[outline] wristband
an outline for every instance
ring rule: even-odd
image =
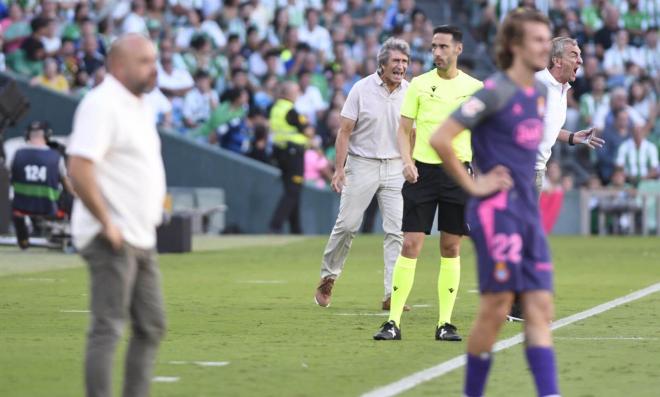
[[[574,146],[575,144],[573,138],[574,140],[574,137],[575,133],[571,133],[569,136],[568,141],[569,146]]]

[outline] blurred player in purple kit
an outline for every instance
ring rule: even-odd
[[[534,79],[534,73],[546,67],[551,46],[549,20],[537,11],[522,10],[510,13],[499,28],[496,43],[497,63],[502,71],[488,79],[474,97],[466,102],[440,127],[431,140],[431,144],[445,161],[445,169],[472,197],[466,212],[466,220],[472,227],[470,232],[478,257],[479,286],[481,294],[479,311],[468,341],[464,395],[470,397],[483,396],[492,357],[491,350],[516,295],[520,296],[523,308],[527,360],[535,381],[538,395],[544,397],[559,396],[556,367],[550,325],[554,312],[552,274],[553,268],[545,235],[541,226],[534,180],[537,150],[543,136],[543,118],[546,107],[546,87]],[[465,128],[471,129],[475,164],[483,174],[474,180],[453,153],[451,147],[452,139]]]

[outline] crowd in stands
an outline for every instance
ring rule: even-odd
[[[147,96],[157,110],[160,125],[197,141],[219,146],[264,162],[270,162],[268,114],[282,81],[296,81],[301,93],[294,106],[315,127],[316,137],[306,156],[306,175],[312,185],[325,187],[334,163],[334,142],[346,94],[357,80],[376,71],[376,56],[380,43],[390,36],[401,37],[411,44],[410,78],[433,67],[429,46],[433,24],[413,0],[99,0],[93,2],[72,0],[0,0],[0,70],[8,69],[50,89],[80,97],[105,79],[104,61],[111,42],[122,33],[135,32],[150,36],[158,46],[158,87]],[[610,185],[618,171],[633,187],[641,180],[658,178],[658,150],[660,130],[657,95],[660,87],[660,46],[657,39],[660,22],[660,2],[653,0],[485,0],[468,2],[451,0],[452,21],[470,30],[480,50],[492,54],[495,31],[505,12],[516,7],[536,7],[547,13],[553,22],[555,36],[572,36],[581,46],[584,64],[570,92],[567,129],[573,131],[594,126],[607,142],[604,148],[593,152],[578,146],[557,145],[553,157],[560,171],[570,174],[577,186],[591,184]],[[490,60],[472,59],[472,63],[483,62],[494,65]]]

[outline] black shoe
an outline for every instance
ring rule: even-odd
[[[380,330],[372,337],[376,340],[401,340],[401,332],[399,328],[398,328],[393,320],[383,323]]]
[[[524,322],[524,321],[521,304],[516,300],[512,306],[509,315],[507,315],[507,321],[512,322]]]
[[[436,329],[435,338],[436,340],[449,341],[462,341],[462,337],[457,333],[457,328],[453,325],[448,323],[444,323],[444,324]]]

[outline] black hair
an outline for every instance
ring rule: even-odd
[[[190,47],[195,50],[200,50],[208,41],[207,37],[202,34],[198,34],[194,36],[190,42]]]
[[[442,25],[434,28],[433,35],[438,34],[450,34],[455,42],[462,43],[463,35],[462,31],[458,27],[451,25]]]
[[[36,17],[30,22],[30,26],[33,33],[34,33],[41,29],[46,27],[50,24],[51,20],[50,18],[42,17]]]
[[[222,98],[224,102],[225,101],[233,102],[240,98],[240,97],[245,90],[244,88],[229,88],[222,94]]]
[[[196,81],[205,78],[210,78],[210,74],[207,71],[200,69],[196,71],[196,72],[194,75],[194,80]]]

